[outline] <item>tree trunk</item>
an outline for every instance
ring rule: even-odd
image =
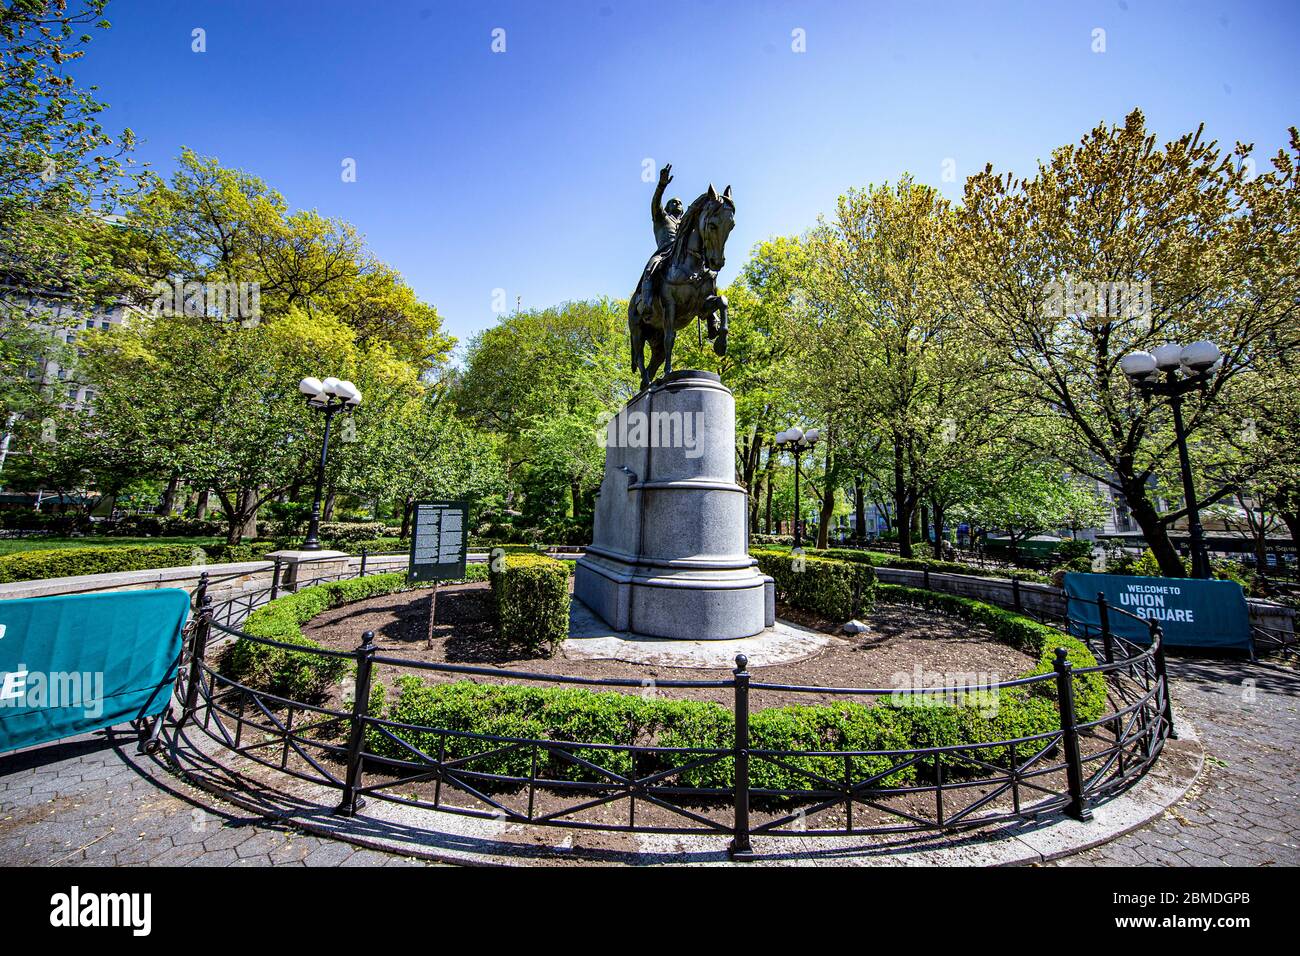
[[[936,502],[932,502],[932,507],[934,531],[934,544],[935,550],[934,555],[937,559],[943,557],[945,529],[944,525],[945,519],[944,509]]]
[[[866,538],[865,517],[865,491],[862,476],[858,475],[853,478],[854,491],[855,535],[856,540],[860,543],[865,542]]]
[[[576,520],[579,518],[581,507],[581,491],[579,482],[571,479],[570,484],[572,514],[572,518]]]
[[[1186,577],[1186,569],[1181,558],[1169,538],[1167,527],[1160,519],[1154,506],[1147,497],[1145,488],[1135,483],[1125,482],[1121,479],[1121,490],[1128,504],[1132,516],[1139,526],[1155,558],[1163,576],[1177,578]]]
[[[411,532],[411,523],[414,506],[414,498],[408,498],[402,501],[402,516],[400,537],[405,538],[409,537]]]
[[[173,473],[169,479],[165,488],[159,507],[159,511],[162,516],[169,516],[174,513],[178,487],[180,483],[180,477],[178,473]]]
[[[336,487],[335,483],[332,479],[327,490],[322,510],[322,521],[332,521],[336,497]]]
[[[835,490],[830,480],[829,474],[827,474],[824,486],[819,517],[819,523],[817,537],[817,548],[826,549],[829,545],[829,539],[830,521],[834,511],[835,497]]]
[[[894,440],[894,480],[895,514],[900,556],[909,558],[913,556],[912,539],[913,516],[905,480],[903,457],[903,448],[900,440]]]
[[[196,520],[205,520],[208,512],[210,493],[209,489],[204,488],[197,494],[195,509],[195,516]]]

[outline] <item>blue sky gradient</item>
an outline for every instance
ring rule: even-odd
[[[73,74],[100,86],[109,128],[133,127],[142,142],[137,155],[165,174],[183,145],[262,177],[292,204],[355,223],[380,257],[401,271],[461,339],[494,323],[493,291],[503,288],[509,309],[631,292],[653,244],[644,163],[674,163],[672,191],[688,202],[709,184],[732,185],[739,210],[722,282],[732,281],[755,241],[805,230],[848,187],[895,180],[905,171],[958,199],[963,178],[987,163],[1024,174],[1054,148],[1140,105],[1159,137],[1174,137],[1204,121],[1212,138],[1253,142],[1264,157],[1286,144],[1286,127],[1300,123],[1294,71],[1300,59],[1300,4],[1289,2],[885,2],[742,0],[536,0],[532,2],[276,0],[114,0],[107,11],[114,28],[99,33]],[[206,30],[206,53],[191,52],[193,29]],[[343,159],[356,159],[357,182],[342,182]],[[491,51],[496,28],[505,30],[505,53]],[[1097,28],[1105,31],[1105,53],[1092,52]],[[804,31],[806,53],[791,49],[796,29]],[[956,182],[943,181],[944,159],[952,159]]]

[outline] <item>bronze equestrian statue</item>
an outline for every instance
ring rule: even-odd
[[[727,301],[716,289],[716,277],[725,264],[725,244],[734,224],[735,207],[729,185],[720,196],[712,185],[683,212],[680,200],[674,198],[661,208],[663,193],[672,180],[670,163],[662,169],[651,207],[656,248],[629,303],[628,314],[633,370],[639,373],[642,390],[648,387],[662,364],[665,376],[672,371],[672,356],[676,333],[697,318],[703,318],[716,354],[725,356],[728,326]],[[650,360],[647,365],[643,349],[650,345]]]

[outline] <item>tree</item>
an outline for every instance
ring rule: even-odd
[[[962,458],[963,425],[984,422],[981,397],[982,359],[955,316],[954,299],[962,293],[947,260],[950,208],[935,190],[905,177],[897,184],[850,191],[840,197],[834,218],[821,221],[810,237],[809,291],[814,305],[800,340],[808,342],[808,356],[798,364],[805,378],[800,392],[820,406],[815,413],[826,425],[828,466],[841,469],[826,476],[827,493],[880,460],[882,445],[886,452],[901,554],[912,555],[913,517],[945,471]],[[829,515],[831,500],[825,498],[822,513]]]
[[[604,451],[597,440],[599,428],[637,389],[626,358],[626,322],[623,304],[612,300],[566,303],[560,307],[512,315],[472,339],[454,399],[459,411],[474,427],[500,435],[509,488],[510,505],[528,483],[538,506],[530,517],[540,522],[562,507],[573,519],[590,516],[590,498],[603,476]],[[569,499],[562,504],[557,491]]]
[[[44,387],[44,363],[67,359],[50,334],[51,306],[80,308],[109,299],[120,276],[113,270],[113,253],[121,232],[107,218],[123,187],[134,137],[128,129],[115,141],[98,120],[106,105],[96,99],[93,88],[80,87],[70,71],[92,38],[82,29],[109,27],[101,16],[107,0],[14,0],[0,9],[0,256],[0,429],[6,449],[20,417],[38,423],[58,407]]]
[[[1279,354],[1295,348],[1285,329],[1295,323],[1295,199],[1294,161],[1286,160],[1251,186],[1245,171],[1249,146],[1225,154],[1198,129],[1160,148],[1136,109],[1119,128],[1099,125],[1077,144],[1060,148],[1030,179],[1017,180],[988,168],[968,180],[951,258],[971,294],[953,298],[1001,371],[997,394],[1010,412],[1042,421],[1036,449],[1071,472],[1100,481],[1123,495],[1165,575],[1182,575],[1183,567],[1169,539],[1168,528],[1194,505],[1203,508],[1231,494],[1240,473],[1201,489],[1201,499],[1161,512],[1151,487],[1176,461],[1167,399],[1143,400],[1118,369],[1121,356],[1169,342],[1216,341],[1226,356],[1202,393],[1188,397],[1187,426],[1194,442],[1241,419],[1237,384],[1252,375],[1271,376]]]
[[[164,475],[178,469],[198,487],[211,489],[222,506],[230,544],[255,533],[259,506],[313,473],[321,444],[321,416],[307,409],[298,391],[298,381],[325,368],[339,377],[353,379],[366,397],[354,426],[360,434],[390,413],[398,399],[417,387],[416,371],[383,348],[363,349],[356,344],[352,331],[335,318],[291,309],[276,321],[247,328],[204,316],[149,316],[85,339],[85,370],[97,384],[96,417],[108,447],[137,449],[141,467]]]

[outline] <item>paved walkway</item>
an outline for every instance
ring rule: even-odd
[[[1170,658],[1171,697],[1193,721],[1206,753],[1204,769],[1188,794],[1151,824],[1094,849],[1057,861],[1055,865],[1078,866],[1243,866],[1300,865],[1300,672],[1266,664],[1256,665],[1234,661]]]
[[[0,758],[0,865],[190,865],[213,866],[250,865],[417,865],[421,862],[264,823],[262,818],[245,815],[174,776],[153,759],[136,753],[136,736],[128,730],[98,733]]]
[[[298,832],[233,809],[171,775],[154,759],[136,754],[133,733],[105,732],[0,758],[0,865],[410,865],[418,861]],[[1195,724],[1207,753],[1206,766],[1191,793],[1156,821],[1113,842],[1062,861],[1057,865],[1299,865],[1300,853],[1300,672],[1247,663],[1174,659],[1170,663],[1174,699]]]

